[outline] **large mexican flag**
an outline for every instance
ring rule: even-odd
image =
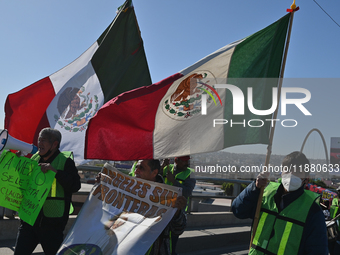
[[[268,144],[269,136],[271,115],[257,116],[248,110],[247,100],[244,100],[244,114],[233,114],[233,95],[228,89],[215,89],[215,84],[231,84],[240,89],[246,98],[247,88],[251,87],[253,92],[252,103],[253,107],[258,110],[267,110],[272,108],[272,88],[277,87],[281,68],[282,59],[291,12],[274,23],[248,37],[230,44],[205,57],[191,66],[157,83],[122,94],[106,103],[90,122],[87,131],[85,153],[85,157],[91,159],[122,160],[129,160],[171,157],[220,150],[230,146],[244,144]],[[225,125],[220,124],[214,126],[214,120],[228,120]],[[202,114],[202,107],[206,107],[206,114]]]
[[[80,164],[84,162],[84,147],[85,133],[89,121],[102,106],[106,102],[125,91],[151,84],[151,80],[144,50],[143,43],[133,7],[130,1],[126,1],[119,9],[115,19],[93,45],[78,58],[68,65],[55,73],[13,94],[8,95],[5,106],[5,126],[11,136],[23,141],[36,144],[40,130],[45,127],[51,127],[60,130],[62,134],[61,150],[74,152],[76,163]]]

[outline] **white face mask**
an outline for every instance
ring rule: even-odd
[[[294,191],[301,187],[302,182],[301,178],[300,178],[296,176],[291,173],[286,174],[282,175],[282,183],[285,189],[289,192]]]

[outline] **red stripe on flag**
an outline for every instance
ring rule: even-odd
[[[155,116],[160,102],[173,82],[184,75],[178,73],[159,82],[149,86],[136,89],[122,94],[106,103],[90,121],[86,132],[85,149],[85,159],[128,160],[149,159],[153,158],[153,134],[155,123]]]
[[[48,127],[49,125],[46,114],[46,109],[55,96],[55,92],[52,83],[48,77],[47,77],[15,93],[8,95],[5,105],[5,127],[10,135],[13,137],[28,143],[37,143],[37,138],[41,128]]]

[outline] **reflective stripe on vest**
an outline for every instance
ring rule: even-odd
[[[293,255],[298,253],[304,226],[310,208],[318,196],[316,193],[305,190],[304,193],[288,206],[279,213],[274,200],[274,196],[280,184],[271,182],[264,191],[261,209],[260,218],[258,225],[249,254],[262,254]]]
[[[51,197],[56,197],[56,186],[57,186],[56,182],[56,178],[54,178],[51,189]]]

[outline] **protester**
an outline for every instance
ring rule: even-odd
[[[321,200],[320,203],[321,208],[325,217],[325,220],[330,220],[329,202],[329,200]]]
[[[336,189],[337,191],[337,197],[334,197],[332,201],[332,203],[330,207],[330,220],[336,218],[332,224],[333,226],[333,224],[336,226],[337,230],[334,234],[337,234],[337,236],[335,240],[329,240],[329,249],[330,255],[335,255],[340,254],[340,234],[339,236],[340,230],[340,222],[338,214],[339,215],[340,214],[339,205],[340,190],[340,186]]]
[[[173,207],[178,208],[178,209],[172,219],[159,236],[147,252],[146,254],[151,255],[172,255],[171,237],[174,233],[178,235],[182,234],[186,225],[186,215],[184,209],[186,205],[187,199],[183,196],[178,196]],[[131,171],[129,175],[137,177],[146,180],[160,183],[164,183],[162,176],[159,174],[161,169],[159,160],[139,160],[134,166]],[[96,182],[99,182],[101,174],[98,174],[96,178]]]
[[[169,159],[164,160],[162,165],[164,182],[167,184],[182,188],[182,193],[184,197],[188,199],[191,195],[196,183],[196,179],[192,177],[192,175],[194,171],[193,169],[189,168],[190,160],[190,156],[184,156],[180,157],[176,157],[174,160],[174,164],[169,164]]]
[[[328,254],[328,242],[325,221],[323,213],[316,201],[318,194],[304,189],[304,185],[308,183],[309,173],[309,161],[303,153],[295,151],[286,156],[282,163],[283,170],[282,175],[282,183],[270,182],[267,186],[267,179],[260,174],[255,182],[251,183],[232,203],[232,210],[235,216],[242,219],[249,218],[254,218],[261,187],[265,187],[262,202],[257,229],[252,242],[249,254],[306,254],[310,255],[317,254]]]
[[[332,219],[336,217],[339,213],[339,203],[340,191],[340,187],[338,187],[337,190],[337,197],[334,197],[332,201],[332,204],[330,208],[330,216]]]
[[[189,199],[196,184],[196,179],[192,177],[193,169],[189,168],[190,162],[190,156],[183,156],[181,157],[176,157],[174,160],[174,164],[169,164],[169,159],[164,159],[162,166],[163,172],[163,176],[165,183],[171,185],[182,188],[182,193],[185,198]],[[172,238],[172,244],[173,250],[172,255],[176,255],[176,248],[179,236],[174,234]]]
[[[55,255],[57,252],[63,240],[63,232],[69,218],[69,213],[71,201],[72,193],[76,192],[81,188],[80,177],[78,171],[73,160],[73,156],[71,152],[60,152],[59,147],[61,140],[61,134],[57,129],[45,128],[39,133],[38,142],[38,152],[30,158],[38,162],[42,172],[52,171],[56,173],[52,187],[42,208],[33,226],[30,225],[22,220],[18,233],[15,248],[14,255],[27,255],[31,254],[39,243],[40,243],[46,255]]]

